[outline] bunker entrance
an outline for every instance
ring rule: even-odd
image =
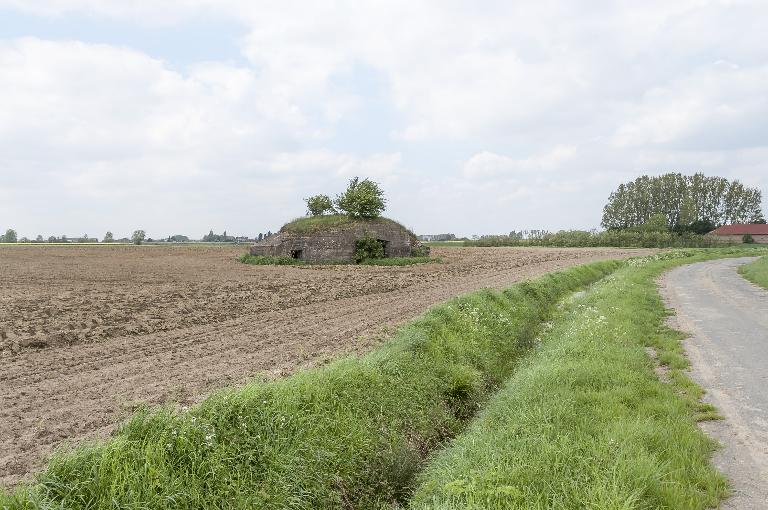
[[[378,239],[376,241],[382,245],[384,257],[389,257],[389,251],[388,244],[389,246],[389,241]]]
[[[301,259],[302,257],[303,250],[297,249],[299,250],[291,250],[290,253],[291,258],[296,259]]]

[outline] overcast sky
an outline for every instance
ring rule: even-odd
[[[597,228],[607,196],[620,183],[645,173],[696,172],[735,178],[768,192],[768,5],[767,1],[649,0],[551,0],[484,2],[433,1],[268,2],[239,0],[0,0],[0,228],[14,227],[21,236],[128,234],[139,227],[156,237],[179,233],[198,238],[210,229],[246,235],[279,228],[286,220],[304,213],[303,197],[316,193],[337,194],[355,174],[381,182],[390,201],[387,214],[420,233],[482,234],[534,228]]]

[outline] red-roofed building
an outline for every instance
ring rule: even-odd
[[[723,226],[709,233],[708,235],[716,236],[724,241],[735,242],[742,242],[744,235],[750,234],[756,243],[768,244],[768,225],[764,224],[734,224]]]

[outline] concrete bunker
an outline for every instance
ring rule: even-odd
[[[384,257],[408,257],[428,254],[428,249],[421,244],[413,233],[395,221],[384,218],[366,219],[351,218],[343,215],[323,216],[321,221],[312,217],[302,218],[285,225],[279,232],[253,245],[250,250],[251,255],[259,256],[287,257],[309,261],[354,261],[356,256],[357,242],[362,239],[371,238],[379,242],[383,249]]]

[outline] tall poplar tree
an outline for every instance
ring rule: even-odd
[[[602,226],[607,229],[623,229],[641,226],[647,222],[655,215],[663,214],[667,221],[667,227],[672,230],[695,224],[711,224],[715,226],[738,223],[752,223],[765,221],[762,211],[762,195],[759,189],[746,187],[739,180],[730,181],[721,177],[709,177],[699,173],[689,176],[678,173],[669,173],[659,176],[641,176],[631,182],[622,184],[611,194],[603,212]]]

